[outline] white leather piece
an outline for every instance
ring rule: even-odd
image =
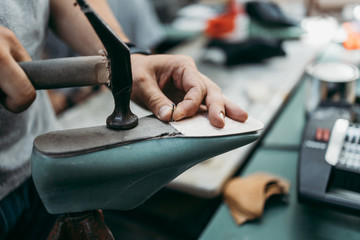
[[[169,123],[177,130],[182,133],[183,136],[190,137],[203,137],[220,136],[242,134],[252,132],[260,130],[264,127],[264,124],[255,118],[249,117],[245,123],[235,121],[227,117],[225,119],[225,128],[217,128],[211,125],[209,121],[207,116],[207,112],[203,112],[195,115],[193,117],[176,122]]]

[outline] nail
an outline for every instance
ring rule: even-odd
[[[220,112],[219,115],[221,119],[225,122],[225,116],[223,112]]]
[[[161,107],[158,113],[158,118],[162,120],[166,119],[167,115],[168,117],[169,112],[173,111],[172,110],[172,107],[167,105],[165,105]]]
[[[221,113],[220,111],[219,116],[221,119],[223,124],[224,125],[220,127],[223,127],[225,124],[225,115],[222,111]]]

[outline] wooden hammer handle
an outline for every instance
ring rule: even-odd
[[[108,60],[105,56],[87,56],[85,57],[77,57],[43,60],[24,62],[20,62],[19,64],[26,74],[36,89],[49,89],[71,87],[87,86],[101,84],[110,84],[110,72]]]

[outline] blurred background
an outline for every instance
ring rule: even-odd
[[[118,0],[108,0],[116,16],[122,24],[125,32],[134,43],[140,46],[152,49],[153,53],[169,53],[176,47],[201,35],[207,39],[203,44],[198,47],[203,47],[201,61],[229,66],[258,62],[274,57],[287,55],[283,45],[284,41],[289,40],[300,39],[310,44],[324,44],[330,41],[339,43],[349,50],[357,50],[359,29],[358,22],[360,14],[359,0],[275,0],[271,1],[225,0],[136,0],[132,1]],[[99,91],[99,87],[93,88],[83,88],[49,91],[55,110],[59,114],[81,102],[94,92]],[[77,55],[53,34],[49,32],[49,40],[45,58],[53,58]],[[351,54],[356,58],[355,54]]]

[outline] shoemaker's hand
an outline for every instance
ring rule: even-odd
[[[225,125],[224,117],[225,115],[237,121],[245,122],[248,116],[246,112],[223,96],[219,87],[208,78],[198,71],[192,58],[186,56],[176,55],[154,55],[146,56],[138,54],[131,55],[133,79],[133,88],[132,99],[136,102],[146,107],[156,115],[160,120],[167,121],[171,121],[172,107],[172,103],[177,104],[172,117],[175,121],[192,116],[196,113],[203,104],[207,107],[210,122],[213,126],[221,128]]]
[[[34,88],[24,72],[18,64],[17,62],[26,61],[30,61],[31,58],[12,31],[0,25],[0,97],[0,101],[3,106],[11,112],[16,113],[23,111],[29,107],[36,97],[36,93]]]

